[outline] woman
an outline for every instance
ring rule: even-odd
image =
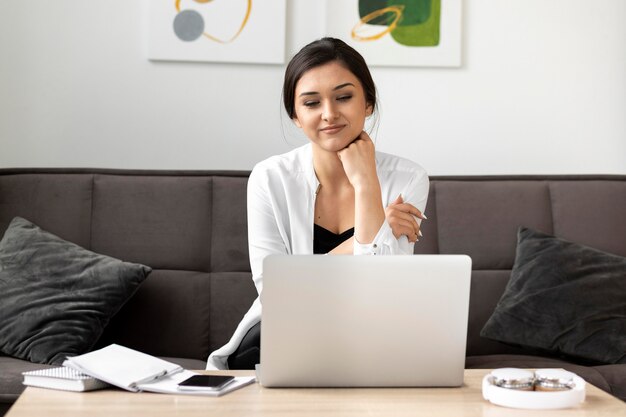
[[[272,157],[256,165],[249,178],[247,199],[250,261],[253,277],[258,293],[262,291],[262,259],[271,254],[412,254],[414,244],[421,235],[420,224],[428,193],[428,176],[420,166],[408,160],[375,151],[374,143],[363,129],[366,121],[376,110],[376,89],[365,61],[359,53],[342,41],[334,38],[323,38],[306,46],[292,58],[286,69],[283,90],[284,106],[289,117],[306,134],[310,143],[285,154]],[[257,298],[228,343],[209,357],[207,369],[252,369],[259,360],[259,346],[261,306]]]

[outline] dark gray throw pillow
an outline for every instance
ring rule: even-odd
[[[518,232],[518,242],[515,261],[510,280],[494,312],[481,331],[481,336],[511,344],[535,348],[561,356],[565,356],[603,363],[626,363],[626,258],[574,243],[522,227]]]
[[[89,251],[41,229],[25,219],[17,217],[12,220],[0,244],[0,353],[37,363],[59,364],[68,356],[83,354],[93,347],[110,319],[134,293],[152,270],[147,266],[125,262]]]

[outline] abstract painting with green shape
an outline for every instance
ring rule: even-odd
[[[440,28],[441,0],[359,0],[358,4],[360,17],[363,23],[374,25],[389,26],[397,19],[396,12],[390,11],[381,15],[365,21],[363,19],[373,13],[391,6],[403,6],[401,14],[396,26],[390,33],[393,39],[400,44],[413,47],[424,46],[438,46],[440,39]]]

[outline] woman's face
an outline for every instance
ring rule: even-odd
[[[362,85],[356,76],[337,61],[333,61],[318,67],[313,68],[304,73],[296,85],[295,98],[295,113],[294,122],[318,148],[330,152],[336,152],[348,146],[363,130],[366,117],[372,113],[372,106],[366,103],[365,94]]]

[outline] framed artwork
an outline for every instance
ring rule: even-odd
[[[343,40],[359,51],[370,65],[389,66],[446,66],[457,67],[461,65],[461,44],[462,0],[348,0],[334,1],[327,1],[326,12],[326,34]]]
[[[149,30],[148,59],[156,60],[196,61],[283,64],[285,56],[285,24],[286,0],[169,0],[157,1],[151,0],[146,2],[149,8]]]

